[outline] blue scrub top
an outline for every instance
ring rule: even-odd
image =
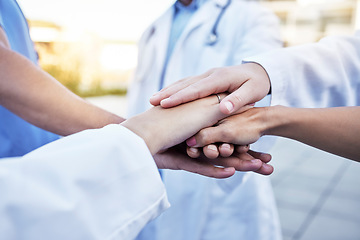
[[[43,145],[59,138],[59,136],[41,129],[25,121],[0,105],[0,158],[6,157],[21,156]],[[15,0],[0,0],[0,24],[7,36],[12,50],[17,52],[26,57],[37,65],[37,54],[34,48],[34,45],[29,35],[29,29],[25,18],[18,4]]]

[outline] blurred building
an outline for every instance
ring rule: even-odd
[[[99,91],[99,94],[108,90],[115,89],[126,89],[137,60],[137,50],[136,41],[111,40],[103,39],[99,35],[89,32],[79,30],[70,29],[45,21],[35,21],[29,20],[30,34],[35,44],[39,57],[39,62],[42,68],[52,75],[71,90],[78,94],[89,92]]]
[[[84,89],[98,89],[127,88],[132,72],[136,66],[137,56],[137,39],[109,39],[93,32],[88,32],[77,29],[70,29],[45,21],[30,21],[31,35],[36,44],[42,67],[75,92]],[[260,0],[259,2],[267,8],[271,10],[280,18],[285,46],[290,46],[317,41],[324,36],[333,35],[351,35],[359,25],[359,12],[358,8],[360,0]],[[104,26],[114,29],[107,22]],[[122,31],[120,28],[115,31]]]
[[[359,24],[359,15],[358,10],[359,0],[277,0],[262,0],[261,3],[275,13],[281,20],[283,37],[285,42],[285,46],[289,46],[312,42],[318,41],[320,38],[331,35],[352,35]]]

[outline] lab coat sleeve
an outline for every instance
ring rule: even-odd
[[[152,157],[143,140],[129,130],[119,125],[110,125],[101,129],[84,131],[56,141],[34,151],[20,158],[8,158],[0,161],[0,239],[68,239],[133,239],[144,226],[148,222],[157,216],[169,206],[165,190]]]
[[[321,107],[354,106],[360,104],[360,36],[359,32],[353,36],[345,37],[327,37],[316,43],[276,50],[260,55],[245,59],[245,62],[256,62],[263,66],[267,72],[270,78],[272,90],[272,96],[271,105],[280,105],[296,107]]]
[[[280,25],[279,19],[270,11],[262,7],[257,3],[247,3],[247,12],[248,16],[242,21],[239,27],[243,30],[239,31],[238,30],[236,47],[233,56],[234,58],[233,63],[241,64],[241,63],[244,58],[264,53],[265,52],[276,49],[281,48],[283,44],[281,36]],[[233,14],[236,16],[236,13]]]

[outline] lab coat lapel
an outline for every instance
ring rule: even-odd
[[[156,81],[160,82],[160,79],[165,60],[169,38],[170,31],[174,12],[174,8],[170,7],[160,18],[156,20],[154,24],[153,23],[154,35],[152,41],[154,41],[155,50],[156,54],[156,59],[150,59],[150,61],[156,61],[156,68],[159,75],[156,79]]]

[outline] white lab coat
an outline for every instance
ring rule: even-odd
[[[10,240],[25,240],[57,239],[61,240],[122,239],[133,239],[147,222],[159,215],[163,210],[169,206],[164,188],[152,157],[143,140],[127,129],[119,125],[110,125],[102,129],[89,130],[67,137],[44,146],[22,157],[2,159],[0,163],[0,238]]]
[[[317,43],[309,44],[272,51],[264,54],[248,58],[245,61],[256,62],[262,65],[266,70],[271,80],[272,90],[271,105],[280,105],[296,107],[320,108],[325,107],[352,106],[360,106],[360,31],[353,36],[337,36],[327,37],[321,40]]]
[[[218,42],[212,46],[206,44],[212,28],[220,11],[220,8],[226,4],[226,0],[208,0],[195,14],[189,22],[174,48],[172,55],[169,60],[166,73],[164,80],[164,87],[185,77],[201,74],[214,67],[231,66],[229,65],[241,64],[243,58],[259,54],[282,46],[278,19],[271,13],[261,8],[255,3],[251,3],[234,0],[232,2],[221,19],[217,29],[218,35]],[[150,107],[149,99],[153,94],[159,90],[160,81],[166,54],[173,13],[173,9],[171,7],[166,13],[156,20],[144,33],[139,43],[139,52],[138,63],[129,92],[129,115],[132,116],[145,111]]]
[[[224,180],[212,179],[185,172],[174,172],[166,169],[162,175],[172,207],[142,231],[138,239],[169,240],[231,239],[249,239],[254,240],[281,239],[280,227],[271,186],[268,178],[252,173],[237,173],[231,178]],[[202,73],[214,67],[240,64],[244,58],[253,55],[272,49],[281,47],[280,33],[278,19],[271,13],[261,8],[258,4],[239,1],[233,1],[224,14],[217,28],[218,36],[218,42],[212,46],[206,44],[212,28],[222,6],[227,2],[222,0],[209,0],[199,9],[189,21],[183,33],[179,38],[174,48],[173,53],[169,60],[165,77],[165,86],[185,77]],[[129,93],[129,112],[130,116],[143,112],[150,107],[149,100],[153,93],[158,91],[165,58],[173,12],[172,7],[148,28],[143,35],[139,44],[139,61]],[[265,147],[263,141],[258,147]]]

